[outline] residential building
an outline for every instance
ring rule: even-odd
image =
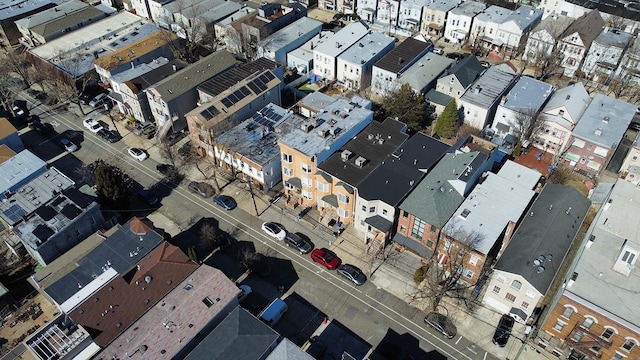
[[[550,314],[542,324],[537,341],[561,356],[566,357],[593,359],[614,359],[635,358],[640,356],[640,314],[636,311],[638,279],[635,267],[640,251],[640,243],[635,227],[628,224],[635,224],[640,202],[640,190],[632,184],[619,179],[602,204],[565,279],[564,288],[550,308]]]
[[[321,92],[313,92],[306,96],[299,101],[297,105],[299,113],[306,118],[312,118],[322,112],[327,107],[333,103],[336,99],[332,97]],[[362,99],[363,102],[367,100]]]
[[[614,78],[619,81],[622,85],[628,85],[637,86],[640,82],[640,41],[633,41],[632,43],[624,54],[615,73]]]
[[[146,219],[134,218],[122,225],[104,233],[98,232],[76,246],[38,272],[31,276],[30,281],[35,288],[44,295],[63,312],[69,312],[116,276],[125,274],[141,259],[163,242],[163,234],[154,228],[152,223]]]
[[[636,185],[640,184],[640,149],[639,142],[640,136],[637,134],[619,170],[621,178]]]
[[[334,33],[330,31],[322,31],[298,48],[288,52],[286,55],[287,61],[287,68],[295,70],[299,74],[308,76],[312,72],[314,63],[313,58],[313,49],[317,46],[325,42],[331,42],[334,35]]]
[[[357,190],[362,181],[381,164],[384,159],[398,148],[409,137],[406,133],[406,125],[397,120],[387,118],[383,122],[373,121],[358,134],[319,165],[315,176],[317,199],[317,207],[321,215],[320,223],[326,227],[339,221],[346,225],[352,223],[357,194]]]
[[[225,72],[235,65],[235,59],[229,52],[222,50],[216,52],[165,78],[146,90],[149,106],[158,128],[157,138],[161,139],[167,134],[169,129],[179,130],[186,127],[185,114],[197,107],[198,97],[197,86],[221,73]]]
[[[256,111],[271,103],[280,104],[280,93],[282,70],[277,64],[265,58],[261,58],[255,61],[227,71],[198,86],[199,100],[200,106],[186,114],[187,122],[192,141],[192,146],[199,155],[214,158],[222,154],[215,152],[216,137],[254,115]],[[230,172],[234,171],[232,166]]]
[[[559,184],[547,183],[540,193],[517,228],[502,255],[495,265],[487,283],[482,303],[502,314],[509,314],[519,322],[524,323],[531,317],[539,316],[539,312],[543,310],[541,302],[549,296],[553,297],[557,290],[551,287],[555,279],[563,279],[566,275],[565,271],[561,271],[564,263],[572,261],[569,251],[590,207],[591,202],[573,187]]]
[[[502,98],[511,88],[516,80],[517,75],[513,69],[506,64],[499,64],[488,69],[468,88],[460,98],[458,103],[458,107],[463,114],[463,120],[465,124],[480,129],[484,128],[494,116],[498,105]]]
[[[475,185],[482,173],[491,169],[493,162],[486,153],[479,151],[469,151],[467,152],[455,152],[446,154],[434,167],[415,187],[399,206],[399,211],[397,231],[393,238],[396,245],[404,248],[424,259],[428,260],[433,256],[442,228]]]
[[[41,359],[46,356],[62,360],[69,360],[76,357],[85,358],[89,358],[97,353],[100,349],[92,340],[88,331],[82,327],[79,327],[68,321],[66,314],[58,314],[52,319],[48,321],[31,334],[3,357],[3,360],[36,359]]]
[[[277,347],[280,339],[280,335],[270,327],[258,319],[242,307],[238,306],[232,310],[222,322],[210,333],[186,356],[185,360],[220,360],[227,359],[231,357],[238,357],[248,360],[262,360]],[[246,346],[249,341],[253,346]]]
[[[337,68],[336,81],[348,90],[358,90],[366,88],[371,85],[372,68],[375,63],[394,48],[395,42],[393,37],[388,36],[382,32],[374,32],[364,35],[360,40],[337,57]]]
[[[92,6],[90,6],[78,0],[70,0],[54,7],[15,21],[15,25],[22,36],[19,40],[26,48],[38,46],[67,33],[91,24],[106,17],[106,13]]]
[[[93,61],[98,58],[106,56],[113,52],[129,45],[160,30],[157,26],[141,21],[141,18],[128,12],[121,12],[83,27],[83,31],[73,31],[27,51],[26,56],[36,67],[40,67],[45,71],[51,70],[55,74],[75,79],[94,71]]]
[[[455,267],[462,275],[459,279],[470,284],[475,284],[485,271],[495,260],[499,259],[501,254],[509,243],[516,225],[528,207],[535,194],[533,189],[537,184],[541,176],[539,172],[517,164],[509,160],[497,174],[489,173],[483,181],[475,187],[442,228],[440,241],[436,250],[437,263],[448,268]]]
[[[475,56],[470,55],[452,65],[444,75],[437,79],[436,85],[435,89],[429,90],[425,96],[425,100],[435,107],[436,117],[441,113],[449,102],[454,98],[458,104],[461,97],[465,92],[485,70]]]
[[[270,60],[280,64],[285,64],[287,61],[287,53],[297,48],[314,37],[319,34],[322,28],[322,22],[308,17],[303,17],[277,31],[257,44],[257,53],[256,58],[265,57]]]
[[[136,320],[142,316],[197,269],[198,265],[193,262],[177,247],[164,242],[138,261],[138,263],[125,273],[115,277],[69,312],[68,315],[74,323],[83,327],[88,330],[93,340],[100,348],[104,348],[130,327]]]
[[[237,28],[241,30],[241,24],[244,19],[253,19],[257,13],[257,9],[250,7],[244,7],[214,25],[214,32],[219,43],[223,45],[229,52],[237,53],[242,51],[242,43],[240,35],[236,29]]]
[[[562,50],[556,47],[556,45],[570,25],[576,20],[570,17],[553,14],[544,19],[530,32],[525,49],[522,55],[523,60],[533,62],[537,60],[549,59],[554,54],[562,54]]]
[[[0,11],[2,14],[0,17],[0,43],[5,47],[11,47],[19,44],[19,39],[22,35],[16,26],[15,21],[38,13],[45,10],[55,7],[57,4],[52,2],[51,0],[14,0],[16,1],[7,2],[0,5]]]
[[[440,160],[449,149],[449,145],[419,132],[406,141],[390,155],[372,172],[362,181],[358,187],[357,197],[355,205],[355,215],[354,226],[370,249],[377,251],[377,246],[386,243],[392,236],[397,217],[396,210],[403,200],[417,184]]]
[[[442,36],[444,32],[448,14],[448,12],[460,4],[462,2],[458,0],[436,0],[423,5],[422,16],[420,28],[421,33],[427,36],[433,36],[438,38]]]
[[[581,69],[586,75],[595,81],[599,81],[605,83],[609,82],[617,69],[622,59],[623,54],[633,39],[633,34],[624,32],[613,28],[605,27],[599,35],[594,39],[588,52],[585,57],[584,63]]]
[[[179,59],[170,60],[164,57],[159,57],[147,63],[140,64],[129,69],[112,76],[110,80],[112,89],[113,90],[108,96],[118,108],[122,114],[141,122],[156,122],[151,112],[146,92],[146,90],[154,85],[168,76],[187,67],[188,64]]]
[[[462,45],[468,39],[474,17],[481,13],[485,10],[486,5],[482,3],[470,0],[461,3],[459,6],[449,11],[446,22],[446,25],[444,33],[444,38],[450,42],[458,45]]]
[[[376,6],[375,17],[372,21],[389,29],[398,27],[398,21],[399,10],[400,0],[383,0],[385,1],[376,0]],[[357,5],[360,7],[360,4]]]
[[[157,8],[157,14],[154,20],[158,25],[166,29],[169,29],[185,40],[213,44],[216,40],[214,30],[214,24],[232,15],[242,8],[242,4],[235,2],[220,0],[198,0],[186,4],[176,1],[165,4]]]
[[[110,359],[114,356],[123,358],[142,350],[145,358],[183,358],[195,348],[197,344],[227,317],[238,305],[237,296],[241,290],[220,270],[203,264],[192,273],[152,307],[100,353],[95,359],[104,360]],[[180,336],[175,336],[177,331]]]
[[[520,45],[523,40],[541,20],[543,11],[534,9],[527,6],[520,6],[508,17],[499,25],[496,40],[502,42],[503,51],[513,53]]]
[[[158,22],[161,16],[160,14],[164,14],[162,11],[162,7],[167,4],[171,3],[174,0],[129,0],[131,7],[135,12],[139,16],[153,21]]]
[[[17,153],[18,153],[24,150],[24,145],[20,137],[16,128],[10,123],[8,119],[4,117],[0,117],[0,146],[4,145],[12,150]]]
[[[396,80],[404,72],[426,54],[433,49],[433,43],[429,40],[425,40],[421,36],[414,38],[407,38],[374,64],[372,68],[371,89],[378,94],[385,94],[390,91],[395,91],[397,86]]]
[[[47,163],[39,158],[28,150],[23,150],[1,163],[0,164],[0,174],[12,174],[12,176],[4,176],[0,177],[0,200],[7,199],[21,187],[36,177],[46,172]],[[1,147],[6,147],[3,144]]]
[[[369,27],[361,21],[357,21],[349,24],[335,34],[333,38],[336,42],[325,42],[317,46],[313,49],[314,57],[314,74],[319,77],[330,81],[335,80],[337,75],[337,62],[338,56],[362,39],[369,31]]]
[[[576,19],[559,38],[557,45],[563,56],[562,65],[564,69],[564,75],[570,77],[574,76],[574,74],[580,67],[593,41],[600,33],[604,27],[605,23],[599,11],[596,9],[585,14]]]
[[[529,140],[530,134],[528,132],[535,122],[540,111],[552,95],[555,89],[552,85],[527,76],[522,76],[515,84],[507,94],[503,96],[497,108],[493,123],[491,127],[495,130],[497,135],[502,137],[508,134],[512,134],[521,141]]]
[[[422,15],[423,9],[425,2],[420,0],[406,0],[399,3],[398,22],[397,27],[405,30],[412,34],[420,31],[420,23],[422,19]]]
[[[542,122],[535,127],[539,130],[533,132],[530,143],[537,148],[555,154],[563,154],[569,144],[569,138],[573,130],[592,100],[581,81],[558,90],[552,95],[547,103],[540,113],[537,121]]]
[[[403,73],[396,80],[398,88],[405,84],[409,84],[412,90],[417,94],[421,94],[422,95],[434,88],[438,79],[454,64],[454,60],[429,52],[416,62]]]
[[[289,339],[285,338],[276,346],[271,353],[267,355],[266,360],[292,359],[309,360],[314,360],[315,358],[311,355],[303,350]]]
[[[513,13],[513,11],[496,5],[491,5],[481,13],[474,17],[469,36],[469,43],[471,47],[477,50],[482,49],[487,49],[491,51],[499,51],[502,45],[502,40],[497,40],[498,29],[503,22]]]
[[[295,208],[300,205],[309,207],[318,204],[318,185],[314,177],[317,170],[317,166],[323,162],[371,123],[373,119],[372,105],[370,101],[362,98],[354,94],[351,98],[336,98],[324,108],[310,117],[299,128],[294,128],[288,133],[278,139],[282,162],[282,170],[285,192],[285,201],[288,206]],[[299,106],[304,106],[306,97]]]
[[[632,104],[597,93],[573,130],[568,149],[564,156],[565,161],[569,163],[575,170],[591,176],[599,176],[605,169],[623,137],[634,116],[637,107]]]
[[[173,59],[174,55],[172,49],[176,47],[178,37],[173,33],[165,30],[161,30],[145,37],[131,44],[109,54],[98,58],[93,61],[96,70],[101,82],[107,86],[111,86],[111,78],[115,75],[127,70],[133,69],[137,65],[150,62],[160,57],[169,59]]]
[[[303,123],[305,119],[286,110],[272,103],[269,103],[250,117],[234,127],[222,133],[215,138],[213,144],[216,160],[220,165],[221,169],[235,177],[239,177],[246,182],[251,182],[257,190],[267,191],[282,181],[282,173],[280,153],[280,149],[277,143],[278,139]]]

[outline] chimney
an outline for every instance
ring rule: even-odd
[[[98,59],[99,58],[98,53],[98,51],[94,51],[93,53],[94,59]]]
[[[400,58],[399,56],[398,60],[398,64],[403,64],[404,61],[401,56]]]
[[[310,49],[313,50],[314,49],[314,45],[312,40],[310,43]]]
[[[172,66],[173,71],[176,72],[177,71],[177,67],[174,63]]]
[[[503,96],[501,100],[501,105],[505,105],[507,101],[507,97],[505,96]]]

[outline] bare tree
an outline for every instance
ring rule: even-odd
[[[3,65],[10,71],[18,75],[20,79],[24,82],[27,87],[30,87],[33,83],[31,67],[32,65],[25,57],[24,53],[16,50],[16,51],[7,52],[6,56],[3,60]]]
[[[638,93],[637,83],[630,74],[626,71],[621,71],[613,76],[610,80],[608,87],[608,93],[614,95],[614,97],[619,98],[623,97],[628,98],[634,93]]]
[[[77,104],[82,114],[86,115],[81,105],[80,98],[82,94],[90,84],[96,81],[96,75],[92,67],[88,70],[84,68],[87,66],[83,62],[83,54],[76,52],[68,51],[66,52],[59,52],[55,59],[58,64],[58,68],[45,68],[42,72],[45,83],[48,83],[48,87],[56,90],[56,95],[60,100],[67,101]]]
[[[217,44],[216,37],[213,28],[208,28],[206,21],[200,16],[209,9],[202,8],[202,3],[191,0],[178,0],[173,3],[173,13],[166,13],[160,17],[160,21],[184,41],[173,41],[169,32],[162,32],[166,36],[171,50],[175,57],[180,59],[188,63],[195,63],[199,58],[202,53],[202,46],[215,51]]]
[[[9,66],[4,62],[0,62],[0,102],[5,109],[12,109],[11,104],[16,98],[15,91],[12,85],[12,79],[11,70]]]
[[[543,121],[539,119],[537,111],[533,109],[523,109],[523,111],[514,113],[514,116],[509,123],[514,136],[517,137],[521,144],[525,141],[530,139],[532,135],[537,133],[543,128]]]
[[[212,224],[208,223],[204,223],[201,227],[199,233],[199,237],[201,245],[209,251],[213,251],[224,246],[229,245],[229,240],[221,230],[216,226]]]
[[[538,46],[532,46],[527,53],[526,59],[523,59],[527,66],[534,66],[534,77],[544,79],[555,74],[562,74],[564,69],[562,65],[563,58],[563,54],[559,47],[549,43],[544,43],[538,42]]]
[[[248,269],[252,270],[262,258],[262,255],[257,252],[253,249],[245,247],[241,249],[238,255],[238,260],[241,265]]]

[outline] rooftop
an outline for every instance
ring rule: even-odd
[[[369,32],[369,27],[364,22],[356,21],[349,24],[336,33],[332,39],[336,42],[325,42],[315,47],[314,51],[330,57],[335,58],[363,37]]]
[[[519,164],[511,160],[507,160],[502,166],[497,173],[501,177],[528,189],[535,189],[540,180],[542,174],[538,171]]]
[[[626,247],[637,254],[640,249],[640,234],[637,230],[637,226],[628,226],[632,224],[637,225],[637,215],[640,211],[640,190],[633,184],[619,178],[614,186],[609,199],[600,209],[601,216],[596,216],[593,231],[588,237],[593,240],[590,247],[585,248],[578,260],[574,272],[578,275],[574,283],[565,289],[565,295],[571,298],[598,313],[603,314],[629,329],[638,329],[640,325],[640,314],[637,310],[637,301],[640,290],[640,272],[621,260]],[[614,270],[614,265],[622,265],[620,269]],[[637,263],[637,255],[632,262]]]
[[[28,150],[24,150],[0,164],[0,174],[4,174],[0,178],[0,198],[6,198],[6,191],[13,191],[31,177],[44,172],[47,163],[39,158]]]
[[[544,296],[559,270],[576,235],[580,228],[589,209],[591,202],[571,186],[548,183],[543,189],[529,210],[529,215],[525,217],[515,232],[494,268],[497,270],[522,276]]]
[[[57,38],[61,31],[65,33],[67,28],[76,27],[81,25],[86,21],[90,21],[99,20],[107,16],[106,12],[94,6],[90,6],[68,13],[67,16],[57,18],[40,25],[31,27],[30,29],[32,34],[38,34],[44,37],[48,37],[53,35]]]
[[[9,136],[14,134],[17,133],[17,130],[10,122],[6,117],[0,117],[0,140],[4,139]]]
[[[308,17],[303,17],[279,30],[265,39],[258,43],[258,47],[261,47],[270,52],[274,52],[291,45],[292,42],[304,34],[313,33],[319,33],[322,26],[322,22]]]
[[[416,186],[401,204],[399,208],[430,224],[440,228],[449,220],[454,212],[465,199],[468,184],[476,171],[483,169],[482,165],[487,159],[486,155],[476,151],[457,154],[447,153],[435,166]]]
[[[428,49],[428,48],[434,44],[430,41],[425,42],[414,38],[407,38],[396,46],[393,50],[388,53],[375,63],[374,66],[387,71],[398,74],[402,73],[410,63],[413,60]]]
[[[9,20],[15,18],[20,18],[20,15],[36,10],[43,7],[52,7],[56,5],[50,0],[5,0],[0,5],[0,21]]]
[[[479,183],[455,212],[443,228],[444,233],[451,236],[455,239],[457,234],[465,234],[474,235],[473,244],[467,244],[480,253],[487,254],[510,222],[517,223],[536,192],[493,173],[489,173],[483,182]]]
[[[298,101],[299,106],[312,109],[314,113],[315,112],[320,112],[336,100],[334,98],[319,91],[315,91]]]
[[[182,349],[186,344],[203,331],[206,326],[233,303],[237,303],[237,299],[240,289],[219,270],[207,265],[202,265],[178,285],[99,354],[95,359],[108,360],[115,356],[122,359],[131,356],[140,359],[173,359]]]
[[[454,62],[454,60],[429,52],[428,52],[402,74],[397,81],[400,83],[408,83],[414,90],[421,90],[439,78],[445,70],[447,70]]]
[[[143,56],[159,48],[166,46],[171,42],[175,41],[179,38],[175,33],[164,30],[160,30],[119,49],[107,55],[94,60],[94,65],[99,68],[110,71],[123,65],[129,66],[130,63]]]
[[[633,38],[633,34],[629,33],[616,29],[605,27],[595,39],[594,42],[595,42],[605,47],[616,47],[625,50]]]
[[[571,129],[575,125],[570,123],[561,115],[551,115],[549,113],[560,107],[564,107],[564,109],[576,124],[579,120],[591,101],[592,100],[581,81],[572,85],[557,90],[550,98],[541,113],[541,118],[546,121],[553,121],[563,126],[568,129]]]
[[[322,31],[316,35],[310,40],[298,48],[293,50],[288,53],[287,57],[291,56],[299,59],[303,59],[309,61],[313,60],[313,49],[318,45],[322,43],[327,41],[331,42],[334,35],[334,33],[330,31]]]
[[[589,49],[592,42],[600,33],[604,27],[605,23],[599,11],[596,9],[586,13],[574,21],[565,31],[562,35],[563,39],[577,32],[580,37],[580,39],[586,49]]]
[[[364,121],[371,121],[373,117],[373,112],[368,107],[370,107],[370,102],[361,98],[357,95],[353,95],[352,99],[337,98],[313,119],[306,122],[301,127],[294,129],[289,133],[284,135],[278,141],[310,157],[316,156],[320,153],[324,151],[333,144],[349,134],[351,129]],[[367,107],[363,107],[363,102]]]
[[[123,83],[130,88],[133,93],[136,94],[151,87],[160,81],[183,69],[189,65],[180,59],[174,59],[170,61],[165,58],[159,58],[147,64],[142,64],[132,69],[129,69],[117,74],[110,79],[114,82],[118,82]]]
[[[556,14],[552,14],[554,15],[549,16],[544,19],[533,29],[532,33],[543,31],[547,31],[554,39],[558,39],[575,20],[576,19],[566,16],[559,16]],[[536,37],[541,40],[544,39]]]
[[[478,21],[495,23],[496,24],[501,24],[513,11],[496,5],[492,5],[481,13],[477,15],[474,19],[474,21],[478,20]]]
[[[596,94],[590,104],[581,117],[579,122],[573,130],[572,135],[574,136],[602,146],[607,149],[609,149],[620,142],[635,114],[638,106],[600,94]]]
[[[500,105],[515,112],[531,115],[536,114],[542,107],[553,93],[555,88],[549,84],[532,78],[527,76],[522,76],[515,84],[506,96],[506,101]]]
[[[359,196],[367,200],[380,200],[392,206],[397,206],[411,190],[418,181],[424,177],[449,149],[449,145],[419,132],[411,137],[390,155],[372,172],[359,184]]]
[[[15,21],[15,24],[25,29],[30,29],[42,24],[44,24],[53,20],[67,16],[69,14],[88,7],[90,6],[79,0],[69,0],[54,7]]]
[[[163,101],[167,103],[188,91],[193,89],[203,82],[208,80],[219,74],[232,68],[236,64],[235,57],[225,50],[220,50],[196,62],[156,83],[152,88],[159,93]]]
[[[334,153],[317,167],[328,174],[356,188],[364,179],[368,175],[388,156],[410,137],[405,133],[406,129],[406,125],[399,121],[387,117],[383,122],[373,121],[362,131],[339,150]]]
[[[68,306],[70,310],[87,296],[102,287],[111,278],[105,279],[99,276],[113,268],[113,275],[123,274],[131,269],[138,261],[163,242],[163,235],[157,232],[148,221],[138,218],[133,218],[118,229],[95,248],[87,253],[83,258],[74,263],[75,267],[62,277],[45,288],[45,292],[57,303],[62,305],[69,300]],[[81,291],[85,297],[74,295]]]
[[[179,248],[165,242],[156,248],[143,258],[128,272],[111,280],[107,284],[76,307],[69,315],[76,324],[81,325],[88,331],[96,344],[103,348],[113,341],[133,323],[173,289],[177,285],[198,268]]]
[[[47,170],[16,190],[11,196],[6,197],[7,201],[0,201],[0,209],[2,218],[11,226],[13,226],[31,214],[37,209],[47,203],[63,191],[74,185],[74,182],[54,167],[52,167]]]
[[[258,360],[263,359],[266,353],[270,351],[280,337],[279,334],[240,306],[238,306],[230,312],[224,320],[196,346],[194,350],[186,356],[185,360]]]
[[[541,18],[543,14],[543,10],[534,9],[528,6],[523,5],[511,13],[510,16],[505,19],[503,23],[506,23],[512,21],[522,30],[528,29]]]
[[[482,75],[463,95],[461,98],[461,102],[468,102],[483,107],[489,107],[509,88],[516,77],[516,73],[506,64],[502,64],[493,66],[486,70]]]
[[[211,97],[215,97],[219,95],[235,85],[239,82],[266,70],[274,70],[278,65],[274,62],[265,58],[260,58],[256,60],[239,66],[219,74],[214,77],[209,79],[198,86],[198,90],[203,92]]]
[[[222,1],[215,5],[210,7],[205,7],[205,11],[198,10],[196,7],[191,8],[187,15],[192,18],[198,18],[202,19],[207,22],[212,23],[217,23],[219,20],[224,19],[242,9],[243,4],[235,2],[229,1]]]
[[[466,88],[472,84],[485,70],[485,69],[474,55],[470,55],[461,60],[456,63],[448,70],[448,74],[453,74],[464,88]]]
[[[2,144],[4,145],[0,145],[0,164],[1,164],[16,156],[16,153],[10,148],[6,145]]]
[[[304,351],[289,339],[284,338],[266,358],[265,360],[314,360],[314,357]]]
[[[348,49],[338,56],[340,60],[360,66],[360,65],[368,62],[378,54],[386,50],[389,46],[394,44],[394,38],[389,36],[382,32],[371,32],[363,37]]]
[[[437,0],[428,3],[424,5],[425,8],[440,11],[447,12],[455,7],[459,4],[459,0]]]
[[[486,7],[486,5],[482,3],[474,1],[463,1],[459,6],[455,8],[450,11],[451,14],[465,16],[470,17],[474,17],[483,11]]]

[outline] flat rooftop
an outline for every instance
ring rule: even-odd
[[[30,177],[34,175],[35,172],[40,171],[44,172],[46,164],[47,163],[28,150],[24,150],[0,164],[0,174],[4,174],[0,178],[0,198],[6,198],[5,192],[13,189],[21,184]]]
[[[421,90],[431,83],[436,81],[444,72],[446,70],[451,67],[454,62],[454,60],[429,52],[428,52],[404,72],[400,76],[397,81],[400,84],[408,83],[414,90]]]
[[[335,58],[363,37],[369,32],[369,27],[362,22],[357,21],[349,24],[336,33],[335,38],[334,36],[335,41],[323,43],[314,48],[314,52],[316,52],[330,57]]]
[[[322,26],[322,22],[308,17],[303,17],[276,32],[258,43],[258,47],[261,47],[270,52],[275,52],[290,45],[295,40],[302,36],[311,33],[319,33]]]
[[[455,8],[450,11],[452,14],[457,15],[467,16],[472,18],[477,15],[481,13],[486,7],[486,5],[482,3],[474,1],[466,1],[461,3],[458,7]]]
[[[332,40],[334,33],[330,31],[322,31],[316,35],[310,40],[298,48],[291,51],[287,54],[287,58],[292,57],[308,61],[313,61],[313,51],[314,47],[319,45],[327,41],[334,41]]]
[[[622,31],[615,29],[605,27],[595,39],[594,42],[604,46],[608,46],[620,48],[625,49],[629,43],[633,38],[633,34]]]
[[[67,14],[89,7],[89,5],[77,0],[69,0],[50,9],[42,11],[21,19],[15,21],[16,24],[26,29],[31,29],[39,25],[67,16]]]
[[[633,119],[637,110],[637,106],[621,100],[612,98],[601,94],[596,94],[573,130],[572,135],[579,138],[584,139],[608,149],[620,142],[629,125]]]
[[[429,47],[434,45],[431,41],[423,41],[413,38],[407,38],[399,44],[392,50],[375,63],[374,66],[381,69],[397,74],[400,74],[407,66],[410,62],[422,53]]]
[[[476,20],[484,22],[489,22],[497,24],[501,24],[513,11],[496,5],[492,5],[486,9],[481,13],[474,18],[474,22]]]
[[[176,72],[188,66],[188,64],[179,59],[174,59],[169,61],[165,58],[161,58],[156,61],[136,67],[136,68],[127,70],[112,77],[112,81],[124,82],[126,86],[129,86],[134,93],[138,93],[151,87],[160,81],[172,75]]]
[[[53,1],[47,0],[4,0],[0,2],[0,22],[8,19],[17,18],[21,15],[43,7],[50,6],[52,7],[56,5]]]
[[[511,160],[507,160],[500,169],[497,173],[501,177],[511,181],[520,185],[528,189],[535,189],[535,188],[539,182],[542,175],[539,171],[526,167],[515,162]]]
[[[483,107],[489,107],[495,102],[497,98],[501,96],[512,83],[512,82],[516,76],[515,72],[507,64],[502,64],[493,66],[486,70],[478,79],[463,95],[460,100],[462,102],[466,102]]]
[[[130,64],[139,58],[159,48],[165,47],[172,42],[176,41],[179,37],[174,33],[162,29],[117,50],[107,55],[94,60],[93,62],[96,67],[109,71],[124,65],[130,66]]]
[[[384,51],[391,45],[394,44],[395,39],[381,32],[372,32],[363,37],[348,49],[338,56],[338,60],[340,60],[360,66],[363,64],[368,62],[378,54]]]
[[[455,7],[459,4],[459,0],[437,0],[432,2],[431,2],[424,5],[425,9],[440,11],[447,12]]]
[[[511,90],[507,93],[505,103],[500,105],[513,111],[525,114],[534,114],[538,112],[553,93],[554,87],[549,84],[532,78],[527,76],[522,76],[516,83]]]

